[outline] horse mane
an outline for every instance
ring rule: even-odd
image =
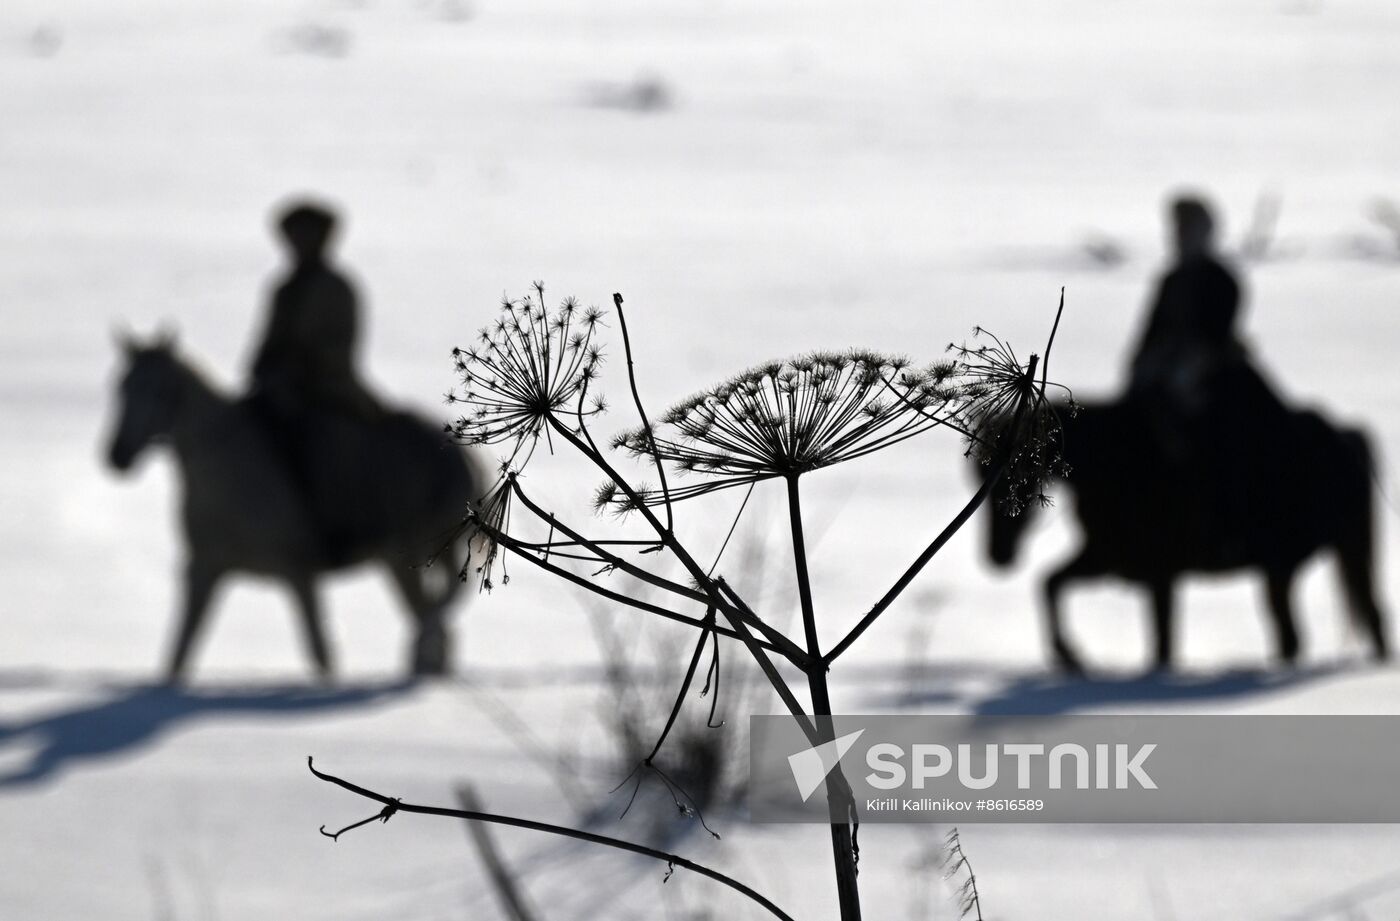
[[[163,343],[150,347],[147,351],[165,356],[187,384],[191,385],[203,394],[216,401],[227,404],[234,404],[239,398],[227,390],[211,382],[201,363],[178,350],[174,343]]]

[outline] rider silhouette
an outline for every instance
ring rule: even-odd
[[[324,207],[302,202],[285,211],[277,224],[293,261],[293,268],[276,288],[263,340],[252,366],[253,392],[270,403],[279,413],[295,415],[310,409],[341,411],[371,420],[381,413],[377,402],[362,385],[356,373],[354,356],[358,329],[358,306],[353,286],[329,263],[326,250],[336,228],[336,217]]]
[[[1288,410],[1254,366],[1236,332],[1241,302],[1241,287],[1234,274],[1215,253],[1215,222],[1208,206],[1200,198],[1185,196],[1173,200],[1170,210],[1176,261],[1158,284],[1147,325],[1132,358],[1128,397],[1142,408],[1166,458],[1180,470],[1189,489],[1202,500],[1202,528],[1220,544],[1222,553],[1231,554],[1242,538],[1252,504],[1266,497],[1251,496],[1252,470],[1268,460],[1268,450],[1277,447]]]
[[[330,209],[304,201],[283,210],[277,225],[293,265],[274,291],[263,338],[252,364],[250,396],[285,458],[323,537],[327,554],[337,559],[349,553],[356,532],[344,503],[343,463],[336,463],[336,450],[320,446],[347,424],[360,427],[380,422],[387,414],[360,381],[355,369],[355,349],[358,331],[358,306],[353,286],[329,261],[327,250],[336,230],[337,219]]]
[[[1234,332],[1242,293],[1237,279],[1214,253],[1214,221],[1208,207],[1198,198],[1181,197],[1172,202],[1171,211],[1176,262],[1159,283],[1146,329],[1132,359],[1130,393],[1168,400],[1174,409],[1190,413],[1201,409],[1207,398],[1205,389],[1212,372],[1228,362],[1241,359],[1243,351]]]

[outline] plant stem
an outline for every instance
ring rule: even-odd
[[[828,665],[853,644],[859,637],[897,598],[932,558],[971,517],[983,503],[1004,472],[1003,464],[989,475],[966,505],[921,554],[884,596],[867,612],[857,624],[826,656],[825,661]]]
[[[640,399],[624,311],[622,306],[623,299],[620,293],[614,293],[613,298],[623,338],[629,384],[636,408],[642,424],[658,474],[666,512],[666,531],[672,531],[674,526],[671,500],[665,472],[665,467],[657,450],[654,434]]]
[[[826,663],[822,661],[811,589],[801,512],[799,478],[794,474],[786,478],[795,569],[807,648],[811,663],[806,669],[816,727],[820,744],[834,740],[832,712],[826,674]],[[851,822],[853,801],[850,788],[838,763],[827,776],[826,789],[831,839],[841,921],[860,921],[861,913]]]
[[[799,478],[795,475],[789,475],[786,480],[795,568],[805,636],[807,653],[815,662],[819,662],[821,658],[807,563],[800,502]]]
[[[826,785],[830,832],[841,921],[860,921],[861,915],[857,870],[851,824],[853,800],[852,792],[838,763],[827,776]],[[829,694],[824,666],[817,664],[808,673],[809,685],[818,735],[823,743],[831,741],[834,737]]]

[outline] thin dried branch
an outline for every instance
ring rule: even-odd
[[[683,614],[607,588],[569,570],[551,563],[537,549],[525,549],[518,547],[513,539],[506,535],[486,532],[503,547],[521,558],[542,569],[607,599],[690,626],[705,629],[706,625],[703,619]],[[736,631],[716,624],[707,628],[734,639],[743,639]],[[773,652],[786,655],[781,649],[765,640],[756,640],[760,646]]]
[[[616,568],[645,582],[666,588],[687,599],[709,604],[739,618],[762,634],[760,646],[779,654],[800,668],[808,667],[809,658],[804,651],[780,632],[764,622],[729,588],[729,600],[719,590],[719,581],[705,576],[705,583],[714,586],[709,594],[686,588],[650,573],[611,554],[602,554],[600,559],[608,568]],[[532,563],[606,598],[693,626],[704,627],[702,620],[662,608],[609,589],[549,562],[553,544],[520,541],[483,524],[477,524],[481,531],[499,545]],[[742,638],[732,630],[715,624],[710,629],[733,640]],[[574,537],[578,533],[567,528],[554,517],[539,511],[568,536]],[[600,543],[579,538],[588,547],[602,547]],[[654,542],[627,542],[653,547]],[[521,491],[519,497],[537,510]]]
[[[750,887],[722,873],[679,856],[632,842],[577,829],[509,816],[462,809],[454,809],[405,803],[398,799],[389,797],[330,774],[315,769],[312,758],[308,756],[308,769],[319,779],[381,804],[385,809],[367,821],[388,817],[400,812],[463,819],[510,826],[572,838],[637,854],[665,862],[669,868],[680,867],[718,882],[738,892],[762,907],[775,917],[789,921],[794,919],[771,901]],[[361,822],[349,828],[365,824]]]
[[[751,634],[744,619],[733,607],[726,605],[718,609],[729,619],[732,629],[744,643],[784,705],[795,719],[807,738],[815,745],[820,743],[820,738],[806,710],[797,699],[789,685],[768,656],[766,646]],[[739,607],[744,607],[737,595],[724,579],[715,580],[721,592],[726,593]]]
[[[638,414],[643,429],[650,433],[651,426],[641,401],[638,389],[623,304],[623,299],[620,293],[614,293],[613,298],[623,339],[629,385]],[[673,510],[664,465],[654,438],[648,435],[649,452],[654,461],[660,482],[660,490],[666,513],[666,525],[668,532],[674,529]]]
[[[512,489],[521,502],[540,519],[548,522],[551,527],[569,538],[571,543],[581,546],[595,554],[597,561],[639,580],[692,601],[704,603],[708,600],[704,593],[690,587],[670,581],[605,550],[602,543],[590,540],[532,501],[519,485],[518,478],[511,478]],[[547,550],[560,545],[552,541],[542,546]],[[656,547],[656,542],[644,542],[647,547]]]
[[[643,759],[643,763],[649,765],[659,752],[677,720],[691,686],[706,644],[711,637],[711,630],[707,629],[700,634],[667,720],[661,733],[649,754]],[[708,611],[705,619],[708,624],[713,625],[715,618],[715,612],[713,608]]]
[[[984,502],[1001,478],[1004,467],[997,467],[983,482],[971,499],[922,552],[885,594],[837,644],[823,656],[823,662],[828,666],[847,650],[898,598],[920,572],[973,515]]]

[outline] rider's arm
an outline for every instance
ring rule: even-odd
[[[251,367],[251,376],[254,383],[264,382],[270,374],[274,374],[287,359],[289,348],[295,335],[293,327],[293,312],[288,301],[288,286],[284,284],[277,289],[273,296],[265,330]]]

